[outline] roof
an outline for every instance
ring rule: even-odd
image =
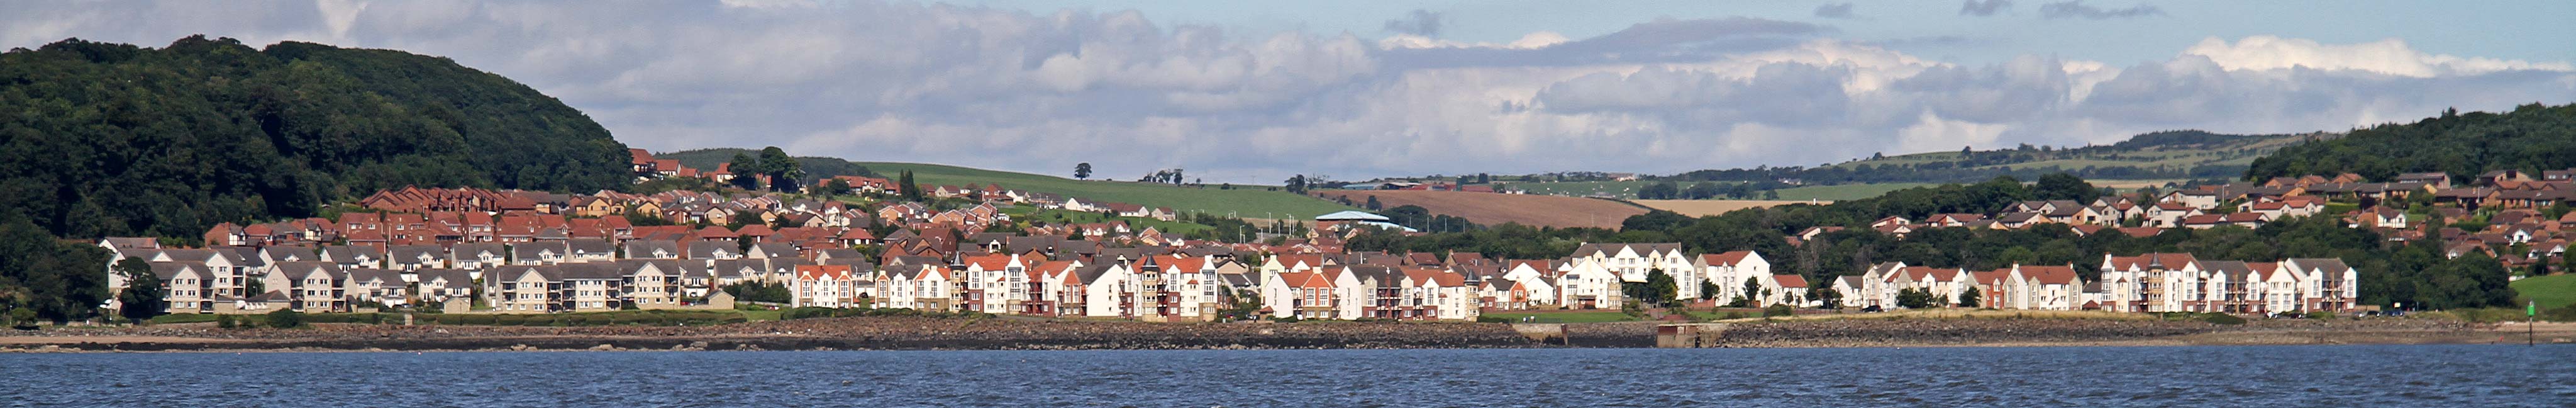
[[[1358,211],[1349,211],[1347,210],[1318,216],[1313,219],[1320,221],[1377,221],[1382,222],[1391,221],[1391,218],[1370,213]]]
[[[1782,274],[1778,275],[1773,275],[1773,279],[1783,288],[1799,288],[1808,287],[1808,283],[1804,277],[1800,275],[1790,274]]]
[[[1741,262],[1749,256],[1754,254],[1752,251],[1740,250],[1716,254],[1706,254],[1702,255],[1702,259],[1707,265],[1716,266],[1730,266]]]

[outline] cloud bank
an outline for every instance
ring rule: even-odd
[[[2274,37],[2211,38],[2162,60],[2124,65],[2033,55],[1981,66],[1941,62],[1843,38],[1832,26],[1752,18],[1664,19],[1585,39],[1539,31],[1507,44],[1436,40],[1440,16],[1426,11],[1389,23],[1390,37],[1294,32],[1245,35],[1221,27],[1165,24],[1133,11],[1037,13],[931,4],[765,2],[608,4],[536,2],[381,3],[326,1],[315,3],[44,3],[0,21],[4,46],[30,47],[68,37],[156,45],[197,32],[258,44],[298,40],[441,55],[527,83],[589,113],[629,144],[654,150],[777,145],[798,153],[875,161],[924,161],[1054,174],[1085,161],[1120,179],[1175,166],[1210,181],[1275,182],[1293,173],[1329,173],[1339,177],[1592,170],[1665,173],[1707,168],[1820,164],[1870,155],[2029,143],[2066,145],[2115,141],[2140,132],[2190,127],[2235,133],[2333,130],[2434,114],[2446,107],[2491,109],[2576,98],[2576,71],[2563,62],[2509,61],[2424,53],[2395,40],[2341,45]],[[2008,2],[1969,3],[1961,14],[2003,9]]]

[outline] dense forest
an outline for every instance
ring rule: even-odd
[[[2250,181],[2280,176],[2358,174],[2374,180],[2387,180],[2400,173],[2440,171],[2464,179],[2488,171],[2509,169],[2530,172],[2576,168],[2576,104],[2549,106],[2529,103],[2506,113],[2444,111],[2442,115],[2407,124],[2388,124],[2352,131],[2344,138],[2293,145],[2254,162],[2243,176]]]
[[[294,42],[254,49],[231,39],[191,36],[159,49],[72,39],[0,55],[0,161],[0,211],[18,213],[54,235],[81,238],[115,235],[194,236],[218,222],[309,216],[329,202],[356,198],[380,188],[418,185],[587,191],[626,184],[625,147],[584,114],[510,79],[460,66],[445,58]]]
[[[1908,182],[1945,183],[1972,183],[2000,176],[2033,179],[2050,174],[2064,173],[2088,179],[2182,179],[2233,178],[2247,170],[2245,166],[2213,163],[2263,155],[2265,143],[2298,136],[2292,135],[2233,135],[2189,130],[2145,133],[2111,145],[2064,148],[2024,144],[2010,149],[1959,151],[1921,160],[1896,159],[1934,156],[1876,157],[1857,164],[1813,167],[1800,166],[1691,171],[1659,179],[1679,181],[1726,181],[1775,184],[1777,180],[1797,180],[1809,184],[1887,183]],[[2078,166],[2044,165],[2009,166],[2053,160],[2080,160],[2112,164]],[[2179,154],[2190,156],[2193,165],[2153,165]],[[1756,189],[1782,188],[1786,186],[1764,185]]]
[[[1408,236],[1399,234],[1365,234],[1346,242],[1352,251],[1433,252],[1469,251],[1516,259],[1552,259],[1562,257],[1583,242],[1678,242],[1691,252],[1706,253],[1750,249],[1767,256],[1779,272],[1800,274],[1821,285],[1833,276],[1858,275],[1873,263],[1899,261],[1914,265],[1990,270],[2015,264],[2072,265],[2087,279],[2096,279],[2103,255],[2133,255],[2150,252],[2188,252],[2207,260],[2271,261],[2295,257],[2339,257],[2361,271],[2360,293],[2363,303],[2385,305],[2394,302],[2438,308],[2507,306],[2514,300],[2501,264],[2479,255],[2444,260],[2438,247],[2428,241],[2406,246],[2393,245],[2372,231],[2344,227],[2331,216],[2289,219],[2257,228],[2225,227],[2203,230],[2173,229],[2144,239],[2114,232],[2080,236],[2066,228],[2037,228],[2020,230],[1924,229],[1901,240],[1866,228],[1868,223],[1884,216],[1901,215],[1919,219],[1930,214],[1956,212],[1991,213],[2019,200],[2063,199],[2090,200],[2101,192],[2078,178],[2063,174],[2046,176],[2032,185],[2006,176],[1975,184],[1957,184],[1899,190],[1880,197],[1818,205],[1796,205],[1740,210],[1697,219],[1661,210],[1627,219],[1620,229],[1549,229],[1506,224],[1469,231]],[[1847,228],[1795,245],[1785,238],[1815,225]]]

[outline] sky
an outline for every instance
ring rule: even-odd
[[[2433,116],[2445,108],[2500,112],[2525,103],[2576,103],[2575,2],[2216,1],[1986,0],[1894,2],[1776,1],[1398,1],[958,0],[954,3],[854,1],[435,2],[301,1],[189,2],[0,0],[0,47],[32,48],[71,37],[158,47],[192,34],[234,38],[257,46],[292,40],[435,55],[519,81],[583,110],[631,146],[662,152],[696,148],[781,146],[798,155],[947,164],[1066,175],[1077,162],[1091,162],[1102,177],[1131,178],[1174,167],[1206,182],[1276,183],[1292,174],[1322,174],[1344,180],[1406,175],[1596,171],[1666,174],[1698,169],[1829,164],[1872,155],[2016,146],[2108,144],[2142,132],[2188,128],[2235,133],[2336,131]]]

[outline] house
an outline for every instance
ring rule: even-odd
[[[2198,261],[2192,254],[2150,253],[2137,256],[2125,257],[2107,254],[2100,268],[2104,293],[2109,301],[2101,307],[2106,310],[2132,312],[2185,312],[2184,300],[2195,297],[2200,287],[2198,281],[2201,269]]]
[[[423,305],[438,304],[453,299],[469,298],[475,291],[473,277],[464,270],[426,268],[413,271],[416,290],[411,295]]]
[[[791,293],[791,307],[813,307],[840,308],[867,305],[869,300],[858,289],[858,282],[862,279],[847,265],[800,265],[795,268],[795,276],[788,286]]]
[[[570,257],[570,252],[566,243],[558,241],[556,242],[523,242],[510,245],[512,265],[532,266],[537,265],[553,265],[565,263]]]
[[[1677,279],[1677,286],[1685,299],[1708,298],[1723,304],[1733,303],[1737,299],[1748,299],[1752,294],[1744,293],[1744,283],[1773,275],[1771,265],[1759,254],[1747,249],[1716,254],[1705,254],[1694,257],[1692,270],[1693,282],[1683,283]],[[1712,283],[1721,293],[1703,295],[1700,291],[1700,281]]]
[[[2293,275],[2298,282],[2300,302],[2297,310],[2312,311],[2345,312],[2353,310],[2357,296],[2357,269],[2348,266],[2339,259],[2327,258],[2293,258],[2281,262],[2277,265],[2281,272]]]
[[[496,311],[520,313],[555,311],[557,292],[549,288],[557,283],[556,270],[550,266],[520,265],[501,266],[485,274],[485,303]]]

